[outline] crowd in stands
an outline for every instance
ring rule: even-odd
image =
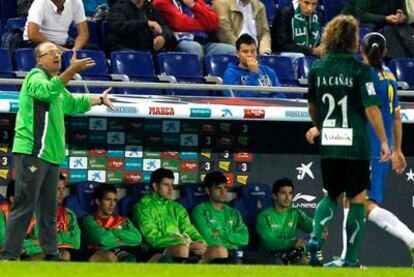
[[[375,0],[295,0],[289,1],[267,0],[151,0],[18,0],[15,15],[28,19],[22,28],[23,34],[17,47],[34,47],[41,42],[50,41],[57,44],[62,51],[85,49],[104,51],[107,57],[114,51],[143,51],[155,54],[173,51],[196,54],[199,58],[200,70],[203,71],[205,55],[241,55],[236,46],[237,39],[244,34],[250,35],[255,41],[259,57],[267,55],[288,56],[291,60],[295,79],[299,79],[299,58],[310,57],[312,61],[324,55],[324,48],[320,41],[324,23],[340,12],[353,15],[360,21],[362,34],[372,31],[382,32],[386,36],[388,43],[387,59],[414,58],[414,29],[411,24],[414,10],[409,1],[400,0],[380,2]],[[267,86],[288,86],[297,85],[278,81],[279,74],[284,74],[275,70],[275,76],[270,74],[265,78],[273,81],[248,82],[248,72],[237,79],[224,78],[224,84],[243,84]],[[271,94],[235,93],[238,97],[257,96],[283,97],[283,94]],[[238,67],[243,67],[242,62],[235,64],[229,64],[228,71]],[[8,42],[1,42],[6,47],[16,48],[15,44]],[[11,49],[10,53],[13,57],[15,49]],[[408,89],[414,85],[409,83]]]
[[[249,262],[243,251],[249,247],[249,238],[253,236],[260,240],[258,247],[249,248],[257,251],[257,256],[263,255],[255,262],[285,264],[307,264],[307,252],[305,240],[297,235],[298,229],[310,234],[312,227],[312,219],[301,210],[291,206],[294,193],[294,187],[292,180],[285,178],[277,180],[273,186],[272,196],[274,203],[268,206],[261,204],[261,212],[253,217],[253,224],[247,225],[243,216],[238,209],[227,204],[227,180],[223,173],[217,171],[206,174],[202,186],[205,197],[187,209],[178,201],[173,200],[174,173],[168,169],[160,168],[151,173],[150,188],[144,196],[130,205],[128,213],[129,217],[117,213],[118,190],[112,185],[102,184],[95,187],[91,198],[93,203],[92,212],[79,217],[64,205],[64,197],[66,186],[66,178],[61,173],[58,189],[58,204],[57,221],[59,257],[63,261],[75,260],[97,262],[138,262],[215,263],[223,264]],[[38,230],[39,226],[34,215],[29,227],[20,260],[43,260],[44,256],[39,241]],[[5,223],[8,217],[8,208],[14,199],[14,185],[13,181],[8,185],[6,199],[0,206],[0,244],[4,239]]]

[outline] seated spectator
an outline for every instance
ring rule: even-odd
[[[237,55],[239,59],[239,63],[237,64],[229,63],[223,77],[223,83],[227,85],[238,85],[261,86],[265,86],[269,87],[274,86],[281,86],[281,85],[274,70],[267,66],[259,65],[257,58],[257,51],[256,40],[248,34],[243,34],[237,39],[236,43]],[[264,97],[287,98],[283,93],[262,93],[246,91],[234,91],[234,96],[239,97]],[[226,91],[222,91],[225,96],[232,96],[230,92]]]
[[[145,0],[120,0],[112,6],[108,19],[109,32],[108,39],[108,47],[110,51],[128,50],[151,51],[161,51],[172,39],[172,34],[168,26],[162,18],[158,10]]]
[[[60,174],[59,178],[57,200],[58,200],[57,223],[57,228],[59,256],[60,260],[67,261],[71,260],[72,253],[76,252],[80,247],[80,231],[77,220],[76,215],[70,210],[64,207],[63,206],[63,201],[66,188],[66,178],[64,175]]]
[[[38,230],[38,226],[35,217],[33,216],[30,223],[27,233],[26,238],[24,239],[22,251],[20,259],[25,260],[29,260],[33,261],[38,260],[44,260],[44,255],[39,243]],[[15,182],[11,181],[7,186],[6,196],[6,200],[0,204],[0,245],[3,245],[5,238],[5,225],[8,218],[10,206],[14,203],[15,197]]]
[[[85,11],[85,14],[88,19],[94,19],[97,14],[99,11],[99,9],[104,9],[104,11],[108,12],[109,10],[108,1],[106,0],[82,0],[83,2],[84,7]]]
[[[205,176],[204,183],[205,190],[209,197],[209,200],[199,204],[193,209],[192,216],[194,224],[205,239],[207,243],[208,247],[203,257],[206,262],[214,262],[223,263],[232,262],[228,259],[235,255],[235,251],[248,244],[249,238],[248,230],[239,212],[225,204],[226,200],[227,189],[226,185],[227,181],[226,177],[220,172],[211,172]]]
[[[324,52],[323,47],[320,43],[321,35],[321,28],[320,19],[316,11],[318,0],[300,0],[287,7],[283,8],[277,15],[274,20],[272,32],[272,52],[287,52],[302,53],[305,55],[314,55],[320,57]],[[289,56],[290,53],[285,53]]]
[[[92,255],[90,256],[89,261],[104,262],[136,262],[136,247],[141,244],[142,238],[139,232],[128,218],[120,216],[114,214],[117,200],[117,192],[114,186],[105,184],[96,188],[93,194],[93,199],[96,206],[96,211],[83,219],[83,236]]]
[[[173,194],[173,189],[174,175],[172,171],[163,168],[159,168],[151,173],[150,183],[153,191],[142,198],[138,203],[133,206],[133,220],[136,226],[139,226],[144,237],[151,247],[157,252],[162,254],[161,260],[171,260],[178,263],[184,263],[188,261],[190,254],[203,255],[206,249],[206,244],[203,238],[197,230],[191,223],[187,212],[184,207],[172,200]]]
[[[385,1],[369,0],[348,0],[345,4],[342,14],[350,14],[358,18],[362,26],[367,27],[373,30],[382,33],[386,38],[388,44],[386,58],[414,58],[414,28],[408,25],[408,20],[405,2],[404,0]]]
[[[34,0],[17,0],[16,5],[17,3],[17,16],[20,17],[27,17],[30,7]]]
[[[235,54],[235,49],[233,45],[211,42],[208,32],[216,30],[219,22],[217,14],[202,0],[153,0],[152,5],[160,11],[164,19],[170,27],[177,42],[176,49],[177,51],[193,53],[199,55],[200,59],[205,55],[216,54]]]
[[[214,0],[212,7],[217,11],[220,20],[219,27],[216,32],[216,34],[220,42],[235,45],[237,38],[246,33],[253,37],[256,40],[260,54],[271,54],[271,38],[264,4],[258,0]]]
[[[61,0],[35,0],[30,8],[23,36],[23,47],[35,47],[38,43],[49,41],[55,43],[61,51],[66,51],[70,49],[78,50],[84,47],[88,43],[89,36],[84,9],[81,0],[73,0],[69,1]],[[74,41],[68,35],[69,28],[72,22],[74,22],[78,31],[78,35]]]
[[[287,178],[277,180],[273,185],[272,194],[274,202],[273,206],[263,211],[258,215],[257,220],[256,229],[261,241],[261,248],[265,253],[274,254],[281,259],[284,264],[306,264],[308,261],[305,251],[306,245],[306,240],[296,237],[298,228],[306,233],[312,232],[312,219],[301,210],[296,208],[291,207],[294,191],[293,181]]]

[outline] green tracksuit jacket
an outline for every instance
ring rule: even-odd
[[[171,200],[166,199],[153,192],[152,192],[142,198],[138,203],[133,206],[133,223],[140,228],[144,237],[153,248],[164,248],[188,242],[181,237],[188,236],[193,241],[205,241],[197,230],[191,223],[187,212],[183,206]]]
[[[260,213],[257,217],[256,229],[261,241],[261,248],[266,251],[271,251],[286,250],[294,247],[297,237],[297,229],[300,229],[306,233],[310,233],[312,230],[312,219],[301,210],[296,208],[290,208],[284,212],[277,212],[272,206]]]
[[[105,219],[99,217],[91,214],[84,218],[83,223],[83,228],[82,233],[89,249],[104,250],[108,250],[119,247],[126,246],[137,246],[141,244],[142,238],[140,233],[130,220],[125,217],[117,216],[111,216]]]
[[[238,249],[239,247],[247,245],[249,240],[249,235],[247,227],[245,225],[239,212],[225,204],[222,206],[221,210],[214,209],[210,201],[202,202],[194,208],[192,213],[192,217],[194,224],[205,239],[208,245],[208,246],[219,245],[223,245],[228,249]]]
[[[57,221],[58,249],[80,249],[80,235],[81,235],[79,226],[77,220],[76,215],[70,210],[59,205],[57,215]]]
[[[19,98],[19,110],[16,117],[15,134],[13,148],[13,153],[20,153],[38,156],[44,160],[54,164],[59,164],[63,162],[65,154],[65,137],[64,116],[74,114],[83,113],[91,109],[91,101],[89,96],[74,96],[66,89],[63,83],[58,76],[53,77],[49,76],[47,72],[39,68],[34,68],[27,75],[23,83]]]

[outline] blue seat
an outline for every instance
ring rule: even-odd
[[[118,207],[119,213],[121,216],[125,216],[131,218],[132,218],[132,207],[145,195],[151,192],[151,188],[149,184],[140,184],[138,185],[130,185],[127,189],[127,195],[121,199],[118,203]]]
[[[109,29],[107,21],[103,21],[101,24],[100,29],[100,34],[99,32],[100,38],[100,42],[101,40],[102,46],[105,50],[107,46],[107,45]]]
[[[190,184],[184,185],[180,191],[180,197],[176,201],[182,205],[188,210],[190,210],[200,203],[200,202],[204,201],[208,199],[208,195],[205,191],[203,186],[197,183],[198,184]]]
[[[271,206],[271,188],[264,184],[248,184],[241,188],[241,195],[233,203],[233,207],[238,210],[241,214],[246,225],[251,227],[256,225],[256,217],[262,210],[266,209]]]
[[[320,59],[314,56],[306,56],[304,57],[299,59],[298,62],[298,73],[299,81],[301,84],[302,85],[307,85],[308,83],[308,77],[311,66],[311,65],[316,61]]]
[[[94,21],[87,20],[87,25],[89,33],[89,39],[86,45],[92,49],[103,49],[103,45],[101,40],[100,37],[99,30],[100,26]],[[77,37],[78,33],[77,29],[75,24],[71,24],[68,33],[70,37],[74,39]]]
[[[106,62],[105,54],[101,51],[91,50],[77,50],[77,58],[81,59],[89,57],[93,59],[96,65],[84,71],[80,72],[82,80],[92,80],[111,81],[112,79],[108,73],[108,68]],[[68,68],[70,64],[70,61],[72,57],[73,53],[72,51],[66,51],[62,56],[63,68]],[[95,93],[100,94],[105,89],[100,87],[91,87],[87,89],[91,93]],[[76,92],[83,92],[83,87],[71,88],[70,86],[70,90]]]
[[[90,213],[94,211],[94,206],[92,196],[93,193],[96,188],[101,185],[101,183],[90,181],[85,181],[87,182],[82,182],[74,184],[71,188],[71,192],[64,200],[64,206],[72,210],[78,218],[83,217]]]
[[[20,29],[24,29],[26,22],[26,18],[9,18],[8,20],[7,18],[7,23],[6,28],[7,26],[7,31],[11,31],[18,28]]]
[[[32,48],[21,48],[16,50],[15,54],[16,66],[18,71],[29,71],[36,66],[36,63],[34,53],[34,49]]]
[[[0,78],[16,78],[16,74],[12,71],[12,68],[10,56],[8,49],[2,48],[0,48]],[[2,85],[4,84],[0,85],[0,90],[7,91],[17,91],[18,89],[16,85]]]
[[[391,70],[395,75],[395,76],[398,81],[398,86],[403,89],[414,89],[414,59],[394,59],[390,62],[389,66]]]
[[[157,76],[155,72],[152,55],[150,52],[130,51],[117,51],[111,53],[110,57],[111,61],[112,72],[115,74],[124,74],[128,76],[131,81],[154,82],[158,82]],[[140,89],[122,88],[117,89],[120,93],[131,94],[154,94],[158,95],[162,94],[162,90],[158,89]]]
[[[321,4],[323,5],[324,9],[324,16],[325,22],[329,22],[331,19],[340,14],[344,4],[346,0],[323,0]]]
[[[8,18],[13,18],[17,16],[17,1],[11,0],[0,0],[0,19],[2,23],[3,26],[5,26]]]
[[[161,75],[167,75],[174,76],[178,82],[183,83],[205,83],[204,78],[201,72],[201,67],[198,55],[189,53],[173,52],[169,52],[167,53],[159,53],[157,57],[158,61],[159,71]],[[211,92],[207,91],[176,90],[167,90],[166,93],[169,94],[184,95],[188,95],[209,96]]]
[[[282,86],[288,87],[292,86],[296,87],[299,86],[299,82],[297,79],[297,73],[294,68],[293,63],[291,58],[282,56],[274,55],[262,55],[258,57],[258,59],[260,64],[268,66],[274,70]],[[290,93],[286,93],[286,98],[302,98],[302,94]]]
[[[274,0],[259,0],[264,4],[266,11],[266,15],[269,26],[270,27],[272,26],[273,20],[276,14],[276,6]]]
[[[227,67],[229,63],[234,63],[235,65],[238,61],[238,60],[237,56],[233,55],[223,54],[219,54],[215,55],[208,55],[204,57],[204,63],[206,71],[209,76],[213,76],[222,78]]]

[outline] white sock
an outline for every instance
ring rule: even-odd
[[[347,238],[346,227],[347,219],[349,211],[349,208],[344,208],[343,211],[344,215],[343,216],[342,233],[342,247],[343,247],[341,255],[341,259],[345,259],[347,248]]]
[[[377,207],[372,210],[368,216],[368,220],[372,221],[381,228],[398,238],[404,241],[409,248],[414,247],[414,233],[402,222],[392,213],[380,207]]]

